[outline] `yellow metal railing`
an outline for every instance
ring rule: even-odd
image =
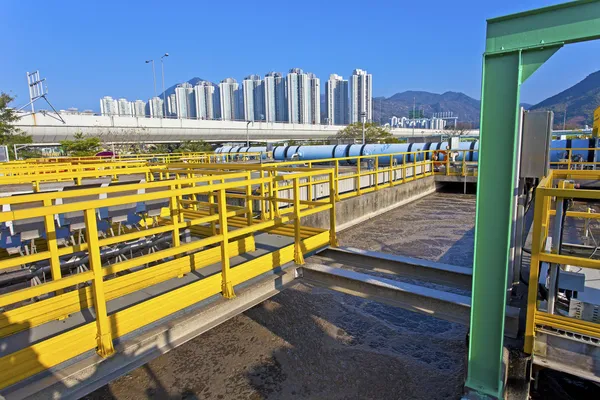
[[[540,276],[540,267],[542,263],[556,264],[560,266],[568,265],[594,269],[600,269],[600,260],[582,257],[560,255],[546,249],[550,226],[551,216],[556,214],[552,206],[556,199],[600,200],[600,191],[574,188],[560,188],[573,186],[563,184],[564,180],[579,181],[600,181],[600,171],[551,169],[548,175],[542,179],[535,191],[534,217],[533,226],[530,271],[528,291],[527,316],[525,338],[525,351],[531,354],[533,350],[536,331],[541,328],[548,328],[596,338],[600,338],[600,324],[589,322],[556,313],[550,314],[544,310],[539,310],[538,297],[538,283]],[[600,219],[600,214],[584,212],[568,211],[565,218]]]
[[[579,169],[594,169],[600,165],[600,162],[596,161],[596,154],[600,154],[600,148],[551,148],[550,151],[554,154],[558,153],[558,161],[550,161],[550,167],[554,169],[566,169],[570,170]],[[590,155],[594,158],[590,161]]]
[[[194,163],[170,163],[165,171],[175,175],[184,175],[217,170],[226,171],[252,171],[263,176],[283,176],[292,172],[317,170],[321,168],[333,168],[335,189],[337,201],[435,175],[460,176],[477,176],[477,161],[470,161],[473,150],[467,150],[455,151],[451,157],[444,151],[429,150],[400,153],[357,156],[301,161],[273,162],[258,164],[228,164],[224,165],[216,164],[194,165]],[[318,197],[317,193],[312,190],[312,183],[318,182],[319,177],[307,177],[308,186],[307,200],[312,200]],[[275,190],[284,190],[290,187],[276,187]]]
[[[237,153],[192,152],[181,152],[177,153],[149,153],[129,154],[109,156],[93,156],[73,157],[69,156],[61,157],[50,157],[13,161],[4,164],[15,165],[46,164],[62,163],[77,164],[109,162],[123,162],[144,161],[156,163],[166,163],[189,160],[196,160],[196,162],[212,163],[215,162],[233,162],[255,160],[260,159],[263,154],[259,152]]]
[[[11,206],[11,211],[0,212],[0,223],[31,222],[42,218],[45,232],[44,246],[38,246],[40,251],[18,257],[0,258],[0,271],[8,271],[38,262],[48,262],[49,272],[41,284],[0,293],[0,342],[14,334],[54,320],[67,318],[70,314],[93,307],[95,320],[24,347],[14,349],[3,347],[4,356],[0,357],[0,388],[6,387],[93,349],[105,358],[114,352],[113,340],[207,298],[219,294],[227,298],[235,297],[234,286],[291,261],[302,264],[304,254],[336,242],[335,231],[335,197],[333,170],[313,171],[296,171],[285,176],[265,175],[255,176],[249,171],[194,177],[181,176],[171,180],[59,192],[49,192],[0,198],[0,206]],[[157,201],[167,201],[159,221],[144,222],[139,228],[104,236],[98,227],[101,210],[113,207]],[[107,308],[107,302],[152,285],[169,280],[218,262],[222,264],[220,272],[143,301],[112,312]],[[230,258],[255,249],[253,235],[259,232],[276,233],[294,238],[291,244],[231,268]],[[168,248],[138,253],[110,262],[102,253],[103,249],[158,235],[167,235],[171,240]],[[57,220],[68,213],[82,215],[86,226],[82,229],[85,240],[79,242],[61,243],[57,237]],[[329,185],[329,196],[317,201],[301,200],[300,192],[306,185],[307,179],[316,176]],[[302,227],[300,218],[319,212],[330,212],[330,228],[326,230]],[[65,274],[60,263],[78,253],[87,255],[87,267]],[[263,217],[257,220],[253,204],[271,204],[285,201],[289,206],[281,210],[259,213]],[[278,199],[275,188],[279,182],[290,182],[292,196]],[[188,229],[197,239],[183,243],[180,234]]]

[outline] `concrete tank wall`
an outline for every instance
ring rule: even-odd
[[[383,189],[359,196],[353,197],[336,203],[336,230],[340,231],[374,217],[395,208],[416,200],[431,193],[435,192],[436,188],[435,178],[432,176],[388,188]],[[329,228],[329,210],[302,218],[302,225],[323,228]],[[394,220],[390,223],[396,223]]]

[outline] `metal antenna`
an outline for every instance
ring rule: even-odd
[[[31,104],[31,114],[35,114],[34,103],[40,99],[44,99],[46,102],[52,109],[56,115],[56,117],[50,114],[47,114],[61,121],[64,125],[66,123],[60,114],[49,101],[47,97],[48,91],[46,86],[44,85],[45,79],[40,79],[39,69],[32,73],[27,72],[27,79],[29,88],[29,92],[30,102],[18,109],[18,112]],[[21,117],[30,114],[26,113],[21,115]],[[46,115],[46,111],[42,111],[43,114]]]

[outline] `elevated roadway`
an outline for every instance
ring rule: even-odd
[[[75,133],[80,132],[85,134],[103,137],[107,142],[121,142],[125,141],[144,142],[178,142],[186,140],[202,140],[216,142],[243,141],[249,134],[250,140],[270,141],[289,140],[326,139],[336,135],[342,126],[256,122],[248,124],[244,121],[223,121],[145,118],[118,116],[78,115],[60,114],[66,123],[61,122],[55,115],[49,114],[37,113],[23,116],[16,124],[22,130],[33,137],[33,143],[55,143],[72,138]],[[422,137],[443,135],[448,132],[442,130],[394,128],[392,134],[398,137]],[[468,134],[478,136],[479,130],[474,130]]]

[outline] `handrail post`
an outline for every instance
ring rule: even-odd
[[[308,183],[307,188],[307,200],[312,201],[313,199],[312,180],[312,176],[308,176],[307,181]],[[312,168],[312,162],[309,162],[308,164],[309,168]]]
[[[389,182],[389,186],[392,187],[395,173],[394,168],[393,170],[394,156],[391,154],[390,153],[389,160],[389,173],[388,171],[389,177],[388,175]]]
[[[339,160],[337,159],[335,160],[334,177],[335,199],[338,201],[340,200],[339,193]]]
[[[214,208],[215,200],[215,196],[214,192],[210,191],[208,194],[209,211],[209,215],[214,215]],[[216,224],[214,220],[210,222],[211,229],[211,233],[213,236],[217,235]],[[211,178],[208,182],[208,186],[210,187],[213,185],[213,181]]]
[[[461,167],[462,169],[461,174],[462,176],[466,176],[466,152],[468,151],[463,151],[462,165]]]
[[[265,198],[265,182],[260,182],[260,187],[259,185],[260,191],[260,195],[261,199],[260,202],[261,220],[265,221],[266,219],[266,210],[267,202]],[[264,178],[264,172],[261,168],[260,173],[260,179]]]
[[[88,245],[89,266],[93,273],[92,287],[93,303],[96,316],[96,321],[97,333],[96,337],[97,343],[97,353],[102,357],[107,357],[114,353],[114,349],[112,337],[111,328],[107,314],[107,310],[103,282],[103,272],[100,254],[100,248],[99,244],[95,209],[85,209],[84,214],[86,230],[86,237]]]
[[[252,185],[248,182],[246,185],[246,199],[247,219],[247,223],[250,227],[253,223],[253,212]],[[251,173],[251,172],[248,172],[246,177],[249,182],[252,178]]]
[[[293,189],[294,223],[294,257],[295,263],[301,265],[305,263],[302,251],[301,225],[300,216],[300,195],[299,178],[294,176],[293,181]]]
[[[232,282],[230,276],[230,265],[229,242],[229,238],[227,222],[227,215],[226,194],[224,189],[220,189],[218,192],[218,205],[220,234],[222,235],[221,248],[222,284],[222,293],[225,298],[234,298],[235,296]]]
[[[175,249],[180,246],[179,224],[181,221],[181,216],[180,209],[179,200],[177,196],[170,196],[170,213],[172,225],[172,244]],[[173,193],[177,190],[177,184],[171,184],[170,188]],[[183,271],[181,271],[177,278],[183,277]],[[177,254],[175,257],[178,258]]]
[[[405,183],[406,181],[406,174],[407,176],[406,167],[406,153],[403,153],[402,171],[402,183]]]
[[[378,176],[379,170],[379,156],[376,156],[375,159],[375,175],[374,173],[375,179],[375,190],[378,190],[379,188],[379,174]]]
[[[329,230],[330,242],[330,246],[334,247],[338,247],[338,242],[336,234],[336,198],[337,196],[334,177],[334,173],[333,171],[329,173],[329,201],[331,205],[330,212],[330,225]]]
[[[48,250],[50,253],[50,267],[52,279],[53,281],[57,281],[62,277],[58,249],[54,216],[50,214],[44,216],[47,245]],[[51,207],[53,202],[49,199],[45,199],[43,202],[43,207]],[[56,291],[56,295],[62,294],[63,290]]]
[[[357,178],[356,176],[357,195],[361,196],[361,164],[362,160],[360,156],[358,157],[357,158]]]

